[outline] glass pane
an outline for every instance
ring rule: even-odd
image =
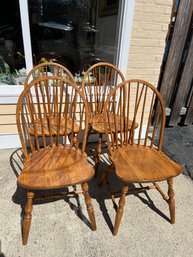
[[[46,0],[28,0],[29,8],[30,24],[33,56],[34,64],[52,60],[60,63],[68,68],[73,74],[87,69],[90,65],[100,61],[104,61],[113,62],[116,51],[116,34],[118,5],[118,0]]]
[[[21,28],[21,24],[19,6],[19,0],[1,0],[0,3],[0,84],[4,83],[7,84],[23,84],[23,73],[25,73],[25,69],[23,69],[25,66],[25,60],[24,55],[22,35]]]

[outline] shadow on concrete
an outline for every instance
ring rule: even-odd
[[[103,216],[111,232],[113,232],[113,225],[114,221],[114,219],[112,224],[112,222],[105,204],[105,200],[107,199],[111,199],[111,195],[110,191],[113,193],[114,192],[120,192],[122,188],[122,182],[117,179],[114,170],[112,170],[112,172],[108,180],[109,180],[108,184],[102,187],[99,186],[98,183],[103,172],[107,167],[108,165],[104,162],[100,162],[100,171],[97,178],[96,179],[91,181],[90,189],[90,193],[91,197],[95,199],[98,203]],[[158,209],[149,195],[147,191],[143,191],[145,192],[137,193],[129,193],[128,192],[127,197],[132,194],[133,195],[139,199],[142,203],[148,206],[151,210],[155,212],[167,221],[170,222],[170,218],[165,215],[160,209]],[[112,201],[112,205],[116,212],[118,205],[120,195],[116,194],[113,196],[115,196],[116,204]],[[134,189],[142,187],[142,185],[140,184],[134,184],[130,183],[129,185],[129,189]],[[109,189],[110,186],[110,190]]]
[[[11,154],[10,159],[10,165],[16,177],[17,179],[22,170],[23,162],[24,158],[23,151],[20,147],[19,149],[17,149]]]
[[[92,231],[92,227],[90,222],[83,213],[82,211],[82,207],[81,207],[79,195],[77,195],[70,197],[71,196],[66,196],[65,195],[64,200],[75,213],[80,220],[82,220]],[[73,198],[77,199],[76,200],[77,205],[76,205],[70,201]],[[76,189],[76,186],[74,186],[74,189]]]
[[[80,205],[79,196],[72,196],[76,199],[77,205],[76,207],[69,199],[73,197],[62,195],[60,199],[52,198],[40,200],[39,198],[43,198],[47,196],[55,195],[59,193],[68,193],[69,189],[67,188],[63,188],[65,189],[47,190],[42,190],[36,191],[35,197],[39,199],[34,199],[33,201],[33,205],[44,204],[64,199],[65,202],[69,204],[70,207],[85,224],[91,229],[92,229],[91,225],[87,218],[86,218],[82,212],[81,206]],[[15,192],[12,197],[12,201],[16,204],[19,204],[21,208],[21,215],[20,213],[21,219],[21,234],[22,232],[23,224],[23,220],[25,213],[25,208],[27,201],[27,190],[23,188],[19,185],[17,185],[17,188]],[[10,159],[10,165],[16,177],[16,181],[22,170],[23,162],[24,157],[22,149],[17,149],[11,154]]]
[[[102,187],[99,186],[98,183],[101,176],[110,163],[107,154],[103,154],[101,160],[99,167],[99,171],[96,177],[89,182],[89,190],[91,198],[95,199],[98,204],[103,217],[111,232],[113,232],[113,224],[107,208],[105,202],[106,199],[111,199],[111,195],[109,189],[109,185],[112,192],[120,192],[122,187],[122,182],[117,179],[113,170],[109,179],[109,184]],[[64,196],[62,197],[64,200],[75,213],[79,219],[81,219],[91,230],[92,228],[90,222],[83,214],[78,194],[77,196]],[[23,223],[23,219],[25,212],[25,207],[27,200],[26,194],[27,190],[23,189],[18,185],[16,190],[12,198],[13,202],[21,206],[21,233],[22,231]],[[21,149],[17,149],[19,150],[14,151],[10,157],[10,163],[13,171],[17,179],[22,169],[23,153]],[[136,197],[144,204],[146,204],[150,209],[154,211],[163,218],[168,221],[170,221],[170,219],[156,207],[154,203],[151,199],[147,192],[139,193],[132,194]],[[56,194],[62,191],[67,193],[69,189],[65,188],[63,189],[53,190],[37,191],[36,196],[39,197]],[[60,199],[50,198],[49,199],[39,200],[34,200],[34,205],[39,204],[44,204],[56,201]],[[89,155],[90,163],[94,164],[94,153],[90,147],[87,151],[88,155]],[[130,190],[137,187],[133,184],[129,184]],[[117,205],[112,202],[112,205],[116,213]],[[120,197],[115,195],[116,201],[118,203]],[[76,205],[70,200],[75,197]]]
[[[139,198],[140,199],[142,203],[146,204],[149,208],[155,212],[163,218],[170,223],[170,218],[167,217],[162,211],[157,208],[152,200],[149,196],[146,190],[145,192],[141,193],[144,194],[145,198],[142,197],[141,194],[136,194],[135,196]]]

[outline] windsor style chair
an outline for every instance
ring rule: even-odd
[[[18,178],[18,184],[23,188],[27,189],[27,203],[25,209],[25,213],[23,225],[23,245],[27,244],[31,221],[33,200],[36,199],[37,191],[42,190],[62,189],[74,185],[81,184],[82,190],[78,191],[76,190],[69,193],[74,194],[78,194],[83,193],[85,200],[89,216],[93,230],[96,230],[95,218],[87,183],[94,175],[94,170],[91,164],[88,163],[85,151],[86,142],[88,130],[88,109],[86,101],[82,93],[75,84],[65,78],[57,76],[43,77],[32,80],[28,86],[27,85],[19,98],[17,105],[16,117],[18,130],[24,155],[23,168]],[[48,83],[52,81],[52,89],[50,92]],[[53,113],[54,111],[55,123],[52,124]],[[40,134],[42,138],[42,146],[39,138]],[[44,122],[45,118],[47,122],[46,127]],[[38,121],[39,126],[35,127]]]
[[[82,89],[84,93],[86,99],[88,103],[89,111],[89,124],[88,139],[91,134],[98,134],[98,144],[95,156],[95,169],[97,174],[99,165],[101,150],[102,152],[102,137],[105,132],[103,120],[104,104],[106,100],[108,95],[114,87],[125,80],[123,75],[119,69],[115,65],[105,62],[100,62],[93,65],[85,72],[82,82]]]
[[[161,150],[165,126],[165,107],[160,93],[148,82],[141,80],[128,80],[123,83],[119,84],[116,88],[112,90],[107,99],[104,108],[104,124],[109,152],[109,157],[114,165],[116,177],[123,183],[119,205],[117,210],[113,234],[117,234],[122,217],[126,194],[131,193],[143,192],[144,190],[157,189],[164,199],[169,205],[171,219],[171,223],[175,224],[175,209],[173,183],[173,178],[181,173],[181,166],[172,160]],[[154,185],[132,189],[129,189],[129,183],[146,183],[151,181]],[[166,180],[168,184],[168,196],[164,194],[157,182]],[[134,140],[135,121],[139,124],[137,135],[136,134],[137,140]],[[127,128],[130,124],[130,120],[132,120],[131,130]],[[111,117],[114,116],[114,123],[111,123]],[[153,107],[155,103],[157,107],[155,112]],[[122,124],[120,128],[116,125],[113,124]],[[155,140],[159,143],[155,147]],[[112,199],[115,203],[113,193],[112,195]]]
[[[67,68],[60,64],[52,62],[46,62],[37,65],[33,67],[29,73],[28,73],[25,81],[25,85],[28,85],[30,82],[31,81],[35,79],[44,77],[55,76],[63,77],[75,83],[75,78]]]
[[[30,82],[31,81],[36,79],[41,78],[47,77],[46,83],[49,85],[48,90],[51,92],[53,88],[52,87],[53,76],[58,76],[67,79],[73,83],[77,83],[76,82],[74,77],[68,69],[60,64],[52,62],[45,62],[47,63],[42,63],[35,66],[28,74],[26,78],[24,86],[27,86]],[[34,129],[36,128],[36,131],[39,136],[41,136],[41,123],[39,119],[36,119],[35,123],[31,127],[31,133],[34,133]],[[56,131],[54,128],[58,127],[57,126],[57,116],[56,118],[54,111],[50,119],[50,124],[51,124],[53,128],[52,130],[55,135]],[[42,121],[44,125],[45,133],[45,135],[49,135],[48,126],[46,117],[44,117]],[[63,126],[61,126],[61,130],[59,133],[61,136],[64,132]],[[77,132],[79,129],[77,124],[76,123],[74,128]],[[61,124],[64,124],[65,122],[63,117],[61,117]],[[70,118],[68,120],[69,126],[71,126],[70,123],[72,122]],[[40,82],[43,83],[43,82],[44,81]]]

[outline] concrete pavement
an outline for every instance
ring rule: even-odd
[[[20,169],[19,159],[14,149],[8,150],[0,150],[0,253],[0,257],[111,257],[139,257],[143,256],[160,257],[193,257],[193,217],[192,213],[193,199],[193,181],[185,175],[181,175],[174,180],[174,186],[176,197],[176,224],[172,225],[168,222],[169,212],[167,204],[164,202],[158,192],[154,190],[149,191],[147,196],[143,193],[136,195],[131,195],[127,196],[122,222],[118,234],[115,238],[112,234],[112,228],[114,223],[115,213],[112,203],[108,196],[107,187],[99,188],[94,178],[90,183],[90,191],[94,207],[97,225],[97,231],[93,232],[89,226],[88,217],[85,206],[83,197],[55,201],[34,205],[32,221],[28,245],[22,246],[21,229],[21,206],[23,202],[21,197],[25,192],[17,187],[16,181],[18,173]],[[119,188],[120,184],[112,176],[111,183],[114,188]],[[167,191],[166,183],[162,183],[163,187]],[[105,168],[105,164],[103,162],[100,169]],[[82,213],[78,207],[78,203],[82,208]]]

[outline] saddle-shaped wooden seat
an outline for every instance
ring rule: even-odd
[[[81,152],[74,149],[70,149],[54,147],[54,148],[41,149],[41,150],[36,152],[28,159],[24,163],[24,167],[22,171],[18,178],[18,183],[24,188],[29,188],[33,190],[43,190],[51,188],[51,189],[55,189],[67,187],[72,185],[81,184],[93,178],[94,176],[94,170],[92,166],[88,163],[86,154]],[[84,167],[85,171],[83,173],[82,168]]]
[[[128,80],[120,84],[114,89],[110,93],[106,101],[104,108],[104,126],[109,152],[109,157],[115,169],[115,173],[117,178],[122,181],[123,185],[120,195],[119,205],[117,209],[113,234],[117,235],[122,217],[125,200],[127,193],[136,193],[143,192],[150,189],[157,189],[169,206],[171,221],[173,225],[175,221],[175,209],[173,183],[173,178],[180,174],[182,170],[181,166],[172,160],[161,150],[164,133],[166,116],[164,104],[161,96],[155,87],[146,81],[132,79],[134,80]],[[163,192],[157,182],[167,180],[168,188],[168,196]],[[119,130],[111,122],[110,117],[117,117],[119,124],[123,123]],[[139,183],[140,187],[133,189],[129,189],[130,183]],[[152,182],[154,184],[150,186],[142,186],[142,183]],[[136,131],[136,121],[139,126]],[[128,120],[132,121],[132,124],[126,121]],[[114,202],[114,197],[112,193],[112,199]],[[106,177],[111,173],[106,173]]]
[[[54,194],[49,197],[64,197],[63,191],[57,194],[53,193],[54,188],[62,191],[65,187],[73,186],[74,190],[66,193],[70,193],[74,195],[83,194],[84,196],[92,229],[96,231],[96,225],[95,218],[87,183],[95,174],[93,166],[87,160],[87,156],[85,152],[86,142],[88,131],[88,106],[83,94],[72,81],[60,76],[55,75],[53,76],[42,76],[31,81],[29,85],[25,85],[25,89],[20,96],[17,105],[17,110],[16,114],[18,130],[24,155],[23,168],[18,178],[18,184],[27,190],[27,201],[25,209],[25,214],[23,222],[23,244],[27,244],[31,221],[32,214],[33,201],[38,198],[37,190],[46,190]],[[81,184],[81,190],[76,190],[74,185]],[[54,86],[54,90],[49,91],[50,83]]]

